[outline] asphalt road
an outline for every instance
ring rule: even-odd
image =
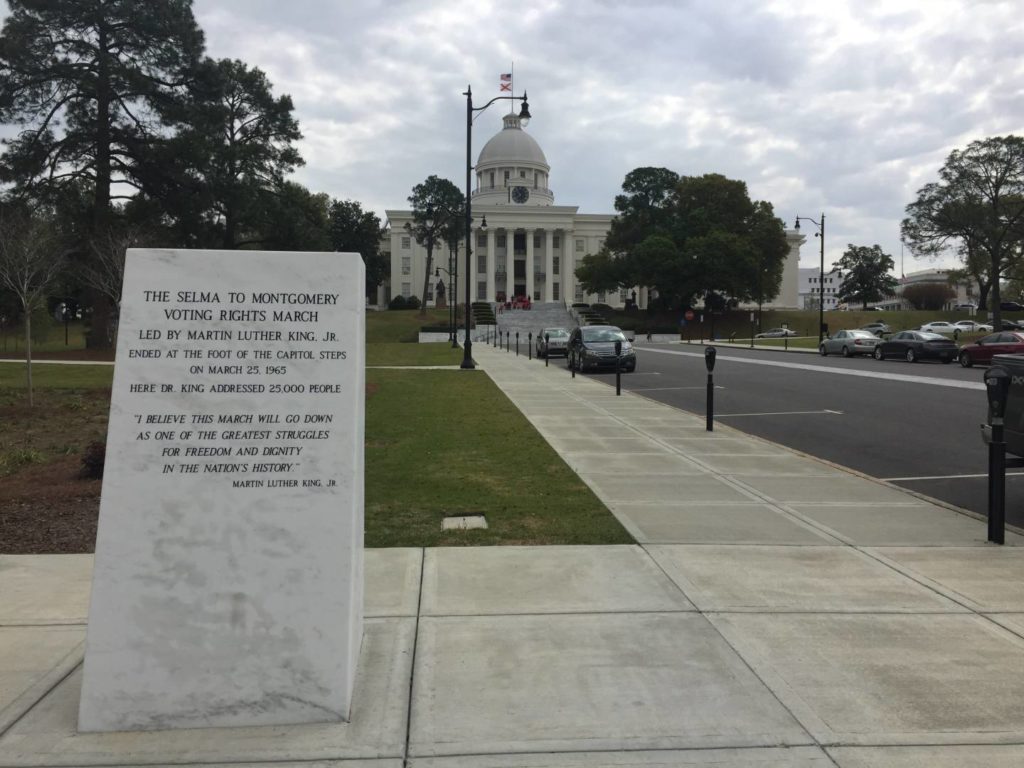
[[[716,420],[738,429],[982,514],[987,512],[987,447],[982,441],[979,425],[985,420],[987,401],[982,382],[983,368],[962,369],[957,363],[877,361],[869,357],[846,359],[838,357],[719,347],[714,375]],[[623,388],[693,413],[705,413],[706,374],[703,347],[696,345],[646,345],[638,347],[638,371],[621,377]],[[1007,521],[1024,527],[1024,462],[1010,458],[1007,470]],[[614,374],[599,374],[599,378],[614,384]]]

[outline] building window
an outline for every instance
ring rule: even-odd
[[[403,256],[401,265],[402,271],[402,275],[411,275],[411,257],[407,256]]]
[[[580,253],[584,252],[584,239],[575,239],[575,252]]]
[[[428,286],[426,298],[427,302],[429,302],[433,301],[433,288]]]
[[[482,233],[478,233],[477,238],[477,248],[486,248],[487,242],[487,238],[486,234]]]
[[[495,174],[493,171],[489,172],[489,184],[492,189],[495,185]]]
[[[526,178],[526,171],[524,170],[520,170],[520,178]]]
[[[619,293],[619,301],[625,303],[629,296],[628,291],[624,288],[620,288]]]
[[[574,300],[578,302],[583,300],[584,296],[583,289],[581,284],[576,284],[575,289],[575,298]]]
[[[506,257],[500,254],[497,258],[497,266],[496,271],[500,273],[506,273]]]
[[[535,290],[534,293],[533,297],[533,301],[537,302],[541,301],[541,294],[539,290]]]
[[[603,292],[599,292],[597,295],[597,302],[600,303],[606,303],[606,294]]]
[[[402,297],[408,298],[411,294],[411,282],[402,282]]]
[[[534,187],[535,189],[539,187],[539,173],[535,171],[534,178]]]
[[[487,269],[487,259],[486,254],[478,253],[477,258],[477,273],[486,273]]]
[[[542,244],[542,236],[538,234],[534,234],[533,245],[536,250],[537,249],[541,248]]]
[[[525,255],[526,251],[526,234],[520,232],[513,235],[513,249],[515,254],[520,255]]]
[[[506,170],[504,172],[504,181],[506,181],[507,182],[510,178],[510,171]]]
[[[487,290],[487,281],[478,281],[477,300],[487,300],[486,290]]]
[[[401,248],[408,250],[411,246],[411,240],[410,236],[402,236],[401,243]]]
[[[552,260],[553,275],[560,275],[560,256],[554,256]]]
[[[552,297],[554,301],[560,300],[560,287],[559,283],[554,283],[552,286]]]
[[[496,241],[496,247],[503,249],[507,247],[507,240],[505,234],[498,234]]]
[[[553,238],[553,247],[558,250],[561,246],[560,241],[560,236],[556,235]]]

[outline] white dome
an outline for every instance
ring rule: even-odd
[[[522,129],[519,117],[513,113],[505,116],[503,130],[490,139],[482,149],[478,159],[477,168],[481,169],[488,166],[515,166],[519,165],[542,166],[545,170],[549,169],[546,159],[538,143]]]

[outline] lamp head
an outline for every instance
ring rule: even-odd
[[[794,229],[798,230],[799,232],[800,226],[800,220],[797,216],[794,225]]]
[[[486,230],[488,225],[487,224],[486,216],[485,214],[482,218],[481,225],[480,229]]]
[[[531,116],[527,99],[527,94],[525,90],[522,99],[523,103],[519,115],[521,126],[527,126]]]

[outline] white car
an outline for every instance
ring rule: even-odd
[[[955,325],[947,321],[934,321],[920,326],[919,331],[926,332],[944,334],[952,334],[958,330],[963,331]]]
[[[962,333],[990,333],[994,330],[992,324],[980,323],[970,320],[960,320],[953,324]]]
[[[754,338],[771,338],[794,337],[798,335],[796,331],[786,328],[773,328],[764,332],[756,334]]]

